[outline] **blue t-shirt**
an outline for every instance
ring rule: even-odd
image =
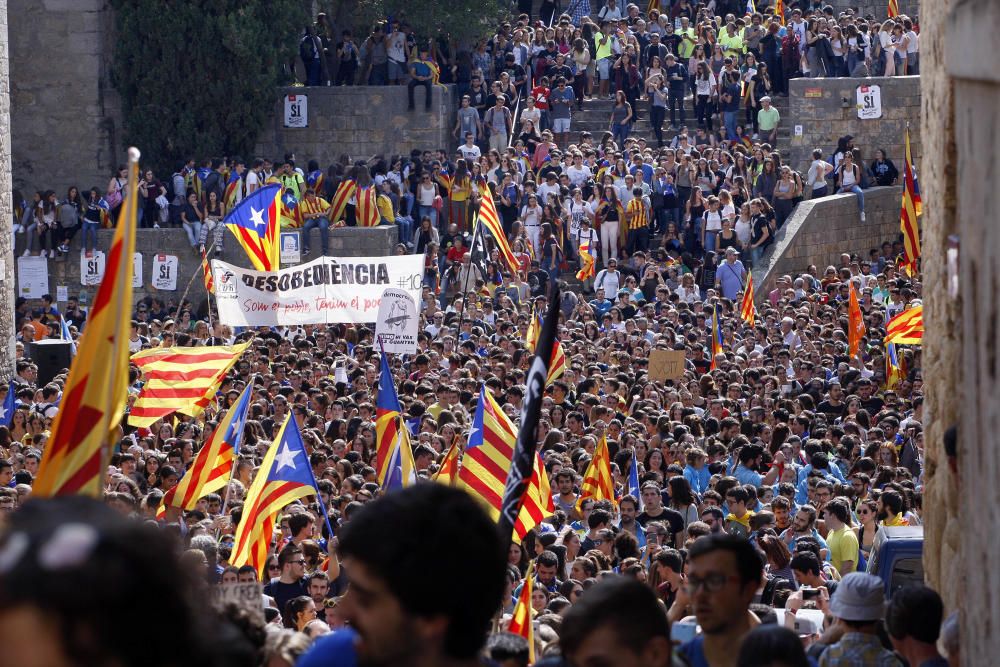
[[[348,627],[328,634],[317,639],[306,653],[301,656],[296,663],[296,667],[357,667],[357,656],[354,643],[357,637],[356,631]]]

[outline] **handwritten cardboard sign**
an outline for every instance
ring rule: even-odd
[[[685,352],[681,350],[657,350],[651,350],[648,367],[648,378],[653,381],[677,380],[683,377],[685,366]]]

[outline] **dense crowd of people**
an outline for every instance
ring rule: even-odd
[[[806,266],[760,294],[753,323],[740,311],[747,277],[800,198],[854,192],[864,225],[864,186],[895,183],[899,172],[882,152],[866,167],[849,137],[816,154],[805,176],[790,170],[774,147],[775,118],[767,96],[783,93],[789,76],[853,74],[860,67],[917,73],[917,38],[907,17],[878,50],[885,24],[789,1],[786,26],[760,1],[754,14],[716,0],[715,16],[682,0],[645,14],[636,5],[545,2],[539,28],[524,14],[464,55],[442,34],[422,47],[402,20],[379,26],[357,46],[347,32],[331,53],[325,16],[302,40],[309,82],[406,84],[416,62],[434,62],[441,81],[458,83],[462,101],[454,129],[459,146],[357,161],[346,155],[326,170],[311,159],[190,159],[162,183],[146,170],[141,186],[143,227],[181,226],[195,251],[222,250],[225,213],[261,185],[278,182],[301,211],[282,222],[307,231],[360,223],[353,202],[333,221],[329,203],[344,179],[377,187],[381,222],[399,227],[398,252],[425,256],[417,354],[391,357],[386,378],[371,323],[233,331],[201,303],[158,295],[140,299],[133,314],[129,350],[252,342],[200,417],[174,415],[142,430],[123,425],[106,475],[104,506],[28,501],[63,394],[65,372],[40,383],[31,342],[86,333],[87,308],[78,301],[18,302],[13,411],[0,420],[0,597],[5,609],[34,609],[74,630],[53,635],[46,664],[90,663],[280,665],[416,664],[585,665],[958,665],[957,623],[927,586],[892,587],[866,570],[882,528],[922,525],[924,460],[921,348],[900,346],[891,360],[881,338],[889,318],[922,303],[921,275],[900,270],[901,241],[846,249],[836,266]],[[554,282],[560,289],[558,333],[566,369],[546,387],[536,439],[556,509],[518,544],[507,545],[469,494],[432,481],[453,444],[465,449],[482,385],[516,424],[525,402],[532,316],[545,313]],[[282,509],[264,572],[232,567],[234,529],[265,452],[289,414],[301,430],[317,485],[317,495]],[[66,254],[78,227],[92,252],[91,231],[115,222],[126,177],[120,171],[106,189],[40,194],[18,212],[16,232],[30,235],[26,252]],[[247,385],[254,391],[231,482],[180,515],[158,516],[158,507]],[[417,481],[412,488],[385,493],[375,470],[376,395],[388,382],[396,386],[411,439]],[[216,585],[261,581],[264,620],[231,605],[217,619],[204,602]],[[572,131],[572,113],[594,95],[616,97],[616,126],[602,138]],[[584,478],[602,438],[608,445],[615,498],[584,497]],[[507,267],[493,237],[472,230],[488,188],[518,264]],[[645,101],[662,122],[679,114],[675,138],[637,139],[626,127]],[[506,631],[528,577],[534,642]],[[650,378],[651,352],[683,351],[683,372],[675,379]],[[853,286],[868,330],[856,355],[849,353],[848,310]],[[171,637],[178,662],[147,653],[141,622],[157,623],[152,643]],[[164,604],[152,610],[116,596],[127,583]],[[35,617],[25,617],[21,636],[50,627]],[[130,405],[145,378],[132,368]],[[699,121],[689,136],[685,113]]]

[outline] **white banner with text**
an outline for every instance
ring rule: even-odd
[[[417,303],[421,302],[421,280],[423,268],[423,255],[345,258],[321,257],[307,263],[273,272],[264,272],[236,266],[217,260],[212,261],[216,298],[220,321],[231,326],[257,327],[310,324],[355,323],[372,323],[377,321],[383,292],[390,287],[406,292]]]

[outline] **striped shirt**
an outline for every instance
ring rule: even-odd
[[[648,226],[649,221],[645,206],[641,197],[637,197],[629,201],[626,211],[626,217],[629,230],[637,230]]]
[[[300,201],[299,205],[303,218],[316,213],[320,213],[327,214],[330,208],[330,204],[322,197],[317,196],[313,198],[307,197]]]

